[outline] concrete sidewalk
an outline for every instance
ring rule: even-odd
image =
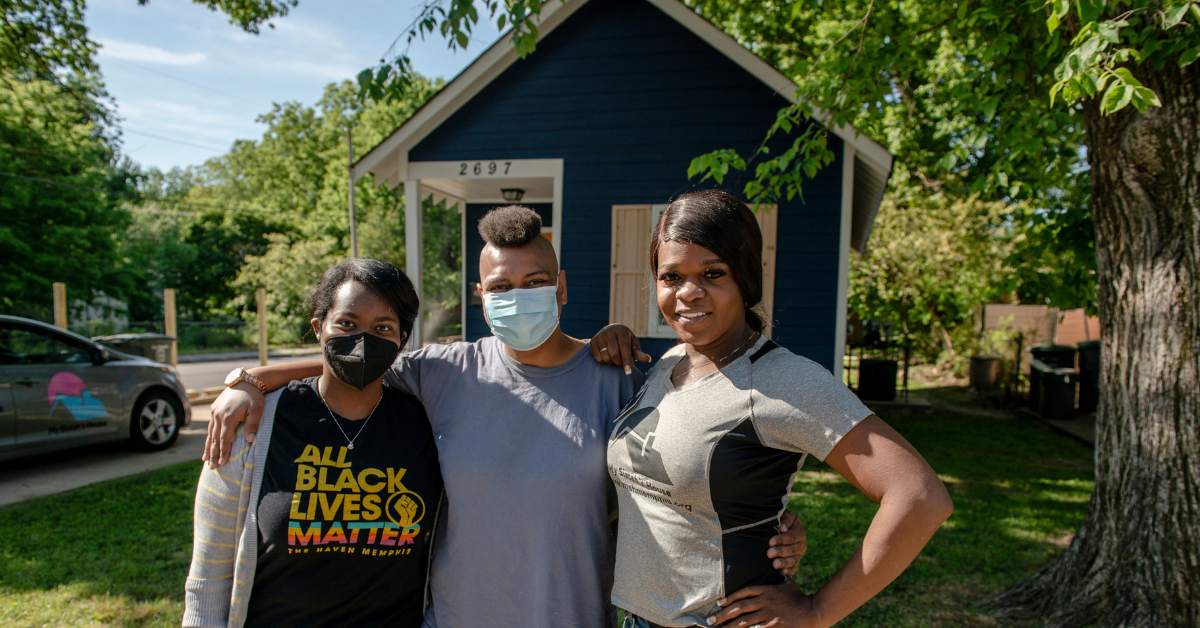
[[[180,431],[180,436],[171,448],[160,452],[146,453],[132,451],[125,442],[107,443],[0,463],[0,508],[28,500],[71,490],[106,480],[123,477],[188,461],[195,460],[198,468],[210,418],[208,405],[192,407],[193,419],[190,425]]]

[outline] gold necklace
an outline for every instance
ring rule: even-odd
[[[698,369],[713,364],[717,364],[718,362],[722,362],[743,349],[747,343],[747,342],[755,340],[755,332],[751,331],[751,333],[747,340],[738,345],[733,351],[718,360],[710,360],[710,362],[693,367],[682,373],[677,375],[673,374],[670,379],[674,382],[677,377],[685,376]],[[718,365],[718,370],[721,368]]]

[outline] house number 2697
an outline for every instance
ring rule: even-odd
[[[511,166],[511,162],[505,162],[499,163],[492,161],[487,163],[481,162],[474,162],[472,165],[466,162],[460,163],[460,176],[466,176],[469,174],[478,175],[482,175],[486,172],[487,175],[503,174],[507,175]],[[504,172],[499,172],[502,166]]]

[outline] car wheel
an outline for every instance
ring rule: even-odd
[[[131,441],[135,449],[146,451],[159,451],[170,447],[178,437],[180,423],[183,416],[183,411],[179,401],[171,393],[164,391],[152,391],[143,395],[134,408],[131,425]]]

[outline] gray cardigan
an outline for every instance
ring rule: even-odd
[[[283,389],[267,394],[258,434],[253,444],[244,443],[242,427],[237,430],[234,447],[242,446],[241,450],[231,454],[227,462],[216,469],[204,465],[197,490],[194,514],[194,539],[192,561],[185,586],[185,609],[182,626],[198,628],[242,628],[245,620],[258,557],[257,509],[249,506],[258,502],[277,404]]]

